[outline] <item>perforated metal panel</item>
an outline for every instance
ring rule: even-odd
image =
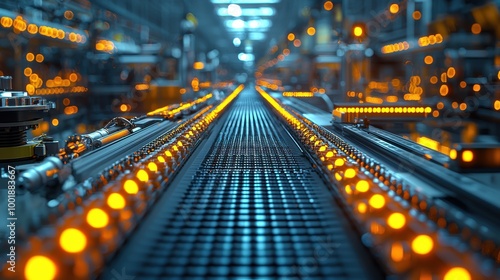
[[[242,94],[227,114],[219,128],[214,130],[211,138],[194,155],[136,232],[105,271],[102,278],[112,277],[126,267],[126,274],[140,279],[207,278],[234,278],[329,279],[376,278],[372,263],[359,243],[359,238],[351,231],[333,197],[297,146],[255,93],[248,91]]]

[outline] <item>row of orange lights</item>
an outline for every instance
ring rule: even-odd
[[[321,160],[324,169],[334,175],[337,185],[345,199],[355,212],[356,218],[372,233],[376,246],[383,246],[388,247],[388,253],[390,260],[396,264],[410,258],[403,244],[408,244],[414,256],[410,256],[412,260],[419,259],[426,260],[439,244],[435,244],[438,240],[435,235],[418,233],[416,229],[428,227],[427,223],[414,218],[410,215],[404,213],[408,210],[390,196],[372,179],[378,176],[371,177],[375,171],[363,172],[356,162],[348,159],[347,148],[332,147],[332,143],[317,132],[308,124],[308,120],[294,116],[261,88],[257,86],[257,90],[261,95],[284,119],[302,142]],[[466,268],[459,266],[452,266],[442,274],[443,280],[458,279],[468,280],[472,278],[471,273]],[[419,272],[421,266],[410,267],[408,273],[417,273],[428,276],[428,271]],[[427,206],[423,199],[419,205]],[[390,238],[383,236],[386,232],[390,234]],[[377,254],[387,251],[378,249]],[[409,224],[418,224],[420,227],[415,227]],[[392,201],[390,208],[385,206]],[[448,249],[455,249],[448,245]],[[442,273],[440,270],[435,273]]]
[[[5,16],[0,19],[0,23],[4,28],[8,28],[13,27],[14,31],[21,32],[25,31],[33,35],[39,34],[43,36],[61,40],[65,39],[75,43],[85,43],[87,39],[85,35],[80,34],[77,32],[67,32],[62,29],[57,28],[43,25],[39,26],[33,23],[29,24],[27,22],[22,16],[18,16],[14,19]]]
[[[118,216],[119,221],[130,219],[133,214],[130,208],[133,206],[128,206],[128,201],[138,196],[140,192],[144,192],[144,186],[152,184],[152,178],[161,173],[167,165],[167,161],[172,159],[180,150],[191,145],[190,139],[199,139],[201,134],[243,89],[243,85],[240,85],[223,101],[211,112],[197,117],[194,123],[180,130],[176,138],[159,151],[144,159],[139,166],[135,166],[130,175],[124,175],[121,180],[116,180],[103,187],[105,195],[104,205],[97,201],[102,198],[94,196],[83,210],[84,220],[82,226],[64,226],[56,229],[57,248],[53,248],[50,252],[38,250],[36,254],[28,256],[23,268],[24,278],[29,280],[38,279],[64,279],[68,276],[72,279],[89,278],[92,272],[88,268],[87,264],[83,264],[84,269],[66,271],[58,261],[50,256],[61,249],[66,255],[65,262],[72,262],[77,267],[83,253],[87,250],[91,250],[92,243],[112,241],[112,235],[108,238],[110,231],[116,232],[117,228],[111,225],[112,217]],[[96,240],[89,236],[98,233],[101,237]],[[66,217],[80,214],[76,213],[66,213]],[[68,272],[72,276],[66,275]]]

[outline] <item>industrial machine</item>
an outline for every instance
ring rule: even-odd
[[[0,222],[0,279],[339,279],[500,280],[500,72],[499,34],[500,10],[498,1],[258,0],[162,1],[100,0],[25,0],[0,2]]]

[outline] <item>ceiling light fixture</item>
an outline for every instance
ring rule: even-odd
[[[276,10],[274,8],[270,7],[248,8],[241,8],[240,6],[241,14],[240,16],[247,17],[251,17],[260,16],[264,17],[269,16],[273,16],[276,14]],[[222,7],[217,9],[217,15],[220,16],[235,16],[229,13],[229,7]]]
[[[214,4],[232,4],[230,3],[236,4],[240,4],[238,5],[245,4],[276,4],[282,1],[280,0],[212,0],[210,1]]]
[[[236,4],[229,4],[227,10],[228,14],[234,17],[238,17],[242,15],[242,11],[240,6]]]
[[[241,39],[238,38],[234,38],[233,40],[233,44],[235,47],[239,47],[241,44]]]

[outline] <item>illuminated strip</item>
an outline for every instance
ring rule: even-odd
[[[356,123],[360,118],[377,119],[397,119],[401,118],[405,119],[418,118],[425,118],[432,112],[432,108],[427,106],[390,106],[370,104],[363,105],[341,106],[334,108],[332,113],[333,117],[336,122],[351,123]]]
[[[285,97],[313,97],[314,95],[314,93],[310,92],[283,92],[282,96],[283,95]]]
[[[397,52],[405,51],[409,49],[412,49],[416,47],[425,47],[431,45],[441,44],[443,41],[443,37],[440,33],[421,37],[417,40],[415,39],[411,41],[403,41],[385,45],[381,49],[382,54],[389,54]]]
[[[176,108],[172,109],[172,105],[165,106],[155,110],[148,113],[147,114],[148,116],[157,115],[167,116],[171,115],[175,115],[194,106],[194,105],[202,103],[213,97],[213,93],[210,93],[206,95],[200,98],[199,98],[192,102],[186,103]]]
[[[46,249],[37,250],[35,254],[31,254],[34,243],[29,241],[22,245],[22,258],[26,260],[19,265],[19,269],[27,279],[91,279],[98,270],[102,268],[103,262],[95,262],[89,258],[81,258],[81,254],[100,254],[100,246],[109,246],[111,251],[116,250],[125,239],[126,234],[135,228],[139,219],[145,212],[145,208],[153,206],[152,199],[164,190],[165,185],[158,185],[156,179],[161,178],[168,180],[170,176],[179,170],[187,159],[186,154],[193,150],[211,124],[220,114],[239,94],[245,86],[240,85],[215,108],[207,114],[212,107],[210,106],[202,110],[192,118],[181,124],[173,131],[162,137],[166,142],[156,147],[148,147],[148,156],[133,165],[130,172],[122,173],[110,181],[106,181],[100,189],[105,196],[94,195],[86,199],[87,204],[83,204],[78,207],[78,211],[66,210],[53,230],[57,234],[39,236],[35,238],[37,246],[39,238],[42,243],[49,245]],[[69,221],[81,219],[81,213],[86,213],[85,225],[68,228]],[[8,272],[4,269],[0,275],[15,279],[23,278],[18,275]],[[78,264],[87,268],[82,271],[64,268]],[[113,233],[101,238],[92,238],[103,233],[102,227],[107,227],[106,232]],[[62,249],[65,253],[64,260],[59,257]],[[116,216],[120,218],[111,222],[110,216]],[[93,205],[103,205],[98,209]]]
[[[368,164],[364,156],[360,159],[360,152],[337,136],[314,124],[302,116],[288,111],[260,87],[255,88],[261,95],[282,117],[285,124],[301,143],[308,149],[312,156],[321,161],[323,170],[333,183],[333,187],[338,189],[341,200],[355,220],[359,222],[361,231],[371,235],[375,241],[371,248],[375,254],[385,260],[389,274],[397,274],[401,278],[408,278],[416,273],[433,278],[438,275],[445,275],[444,279],[453,279],[457,276],[461,279],[472,279],[471,275],[475,275],[481,268],[481,261],[474,261],[473,249],[465,250],[457,249],[452,245],[442,242],[433,232],[435,227],[429,225],[433,221],[423,218],[416,218],[409,210],[406,201],[410,201],[417,211],[426,212],[436,208],[421,194],[408,191],[408,186],[400,191],[395,191],[398,181],[390,182],[379,170],[386,168],[375,162]],[[454,223],[442,217],[438,216],[437,223],[439,227],[446,227],[447,223]],[[443,256],[442,251],[448,251],[452,254],[461,257],[451,260]],[[437,260],[443,262],[438,268],[431,268],[431,264]],[[419,262],[406,262],[404,267],[398,265],[405,260],[419,259]],[[401,244],[410,244],[405,249]],[[425,265],[425,270],[419,270]]]

